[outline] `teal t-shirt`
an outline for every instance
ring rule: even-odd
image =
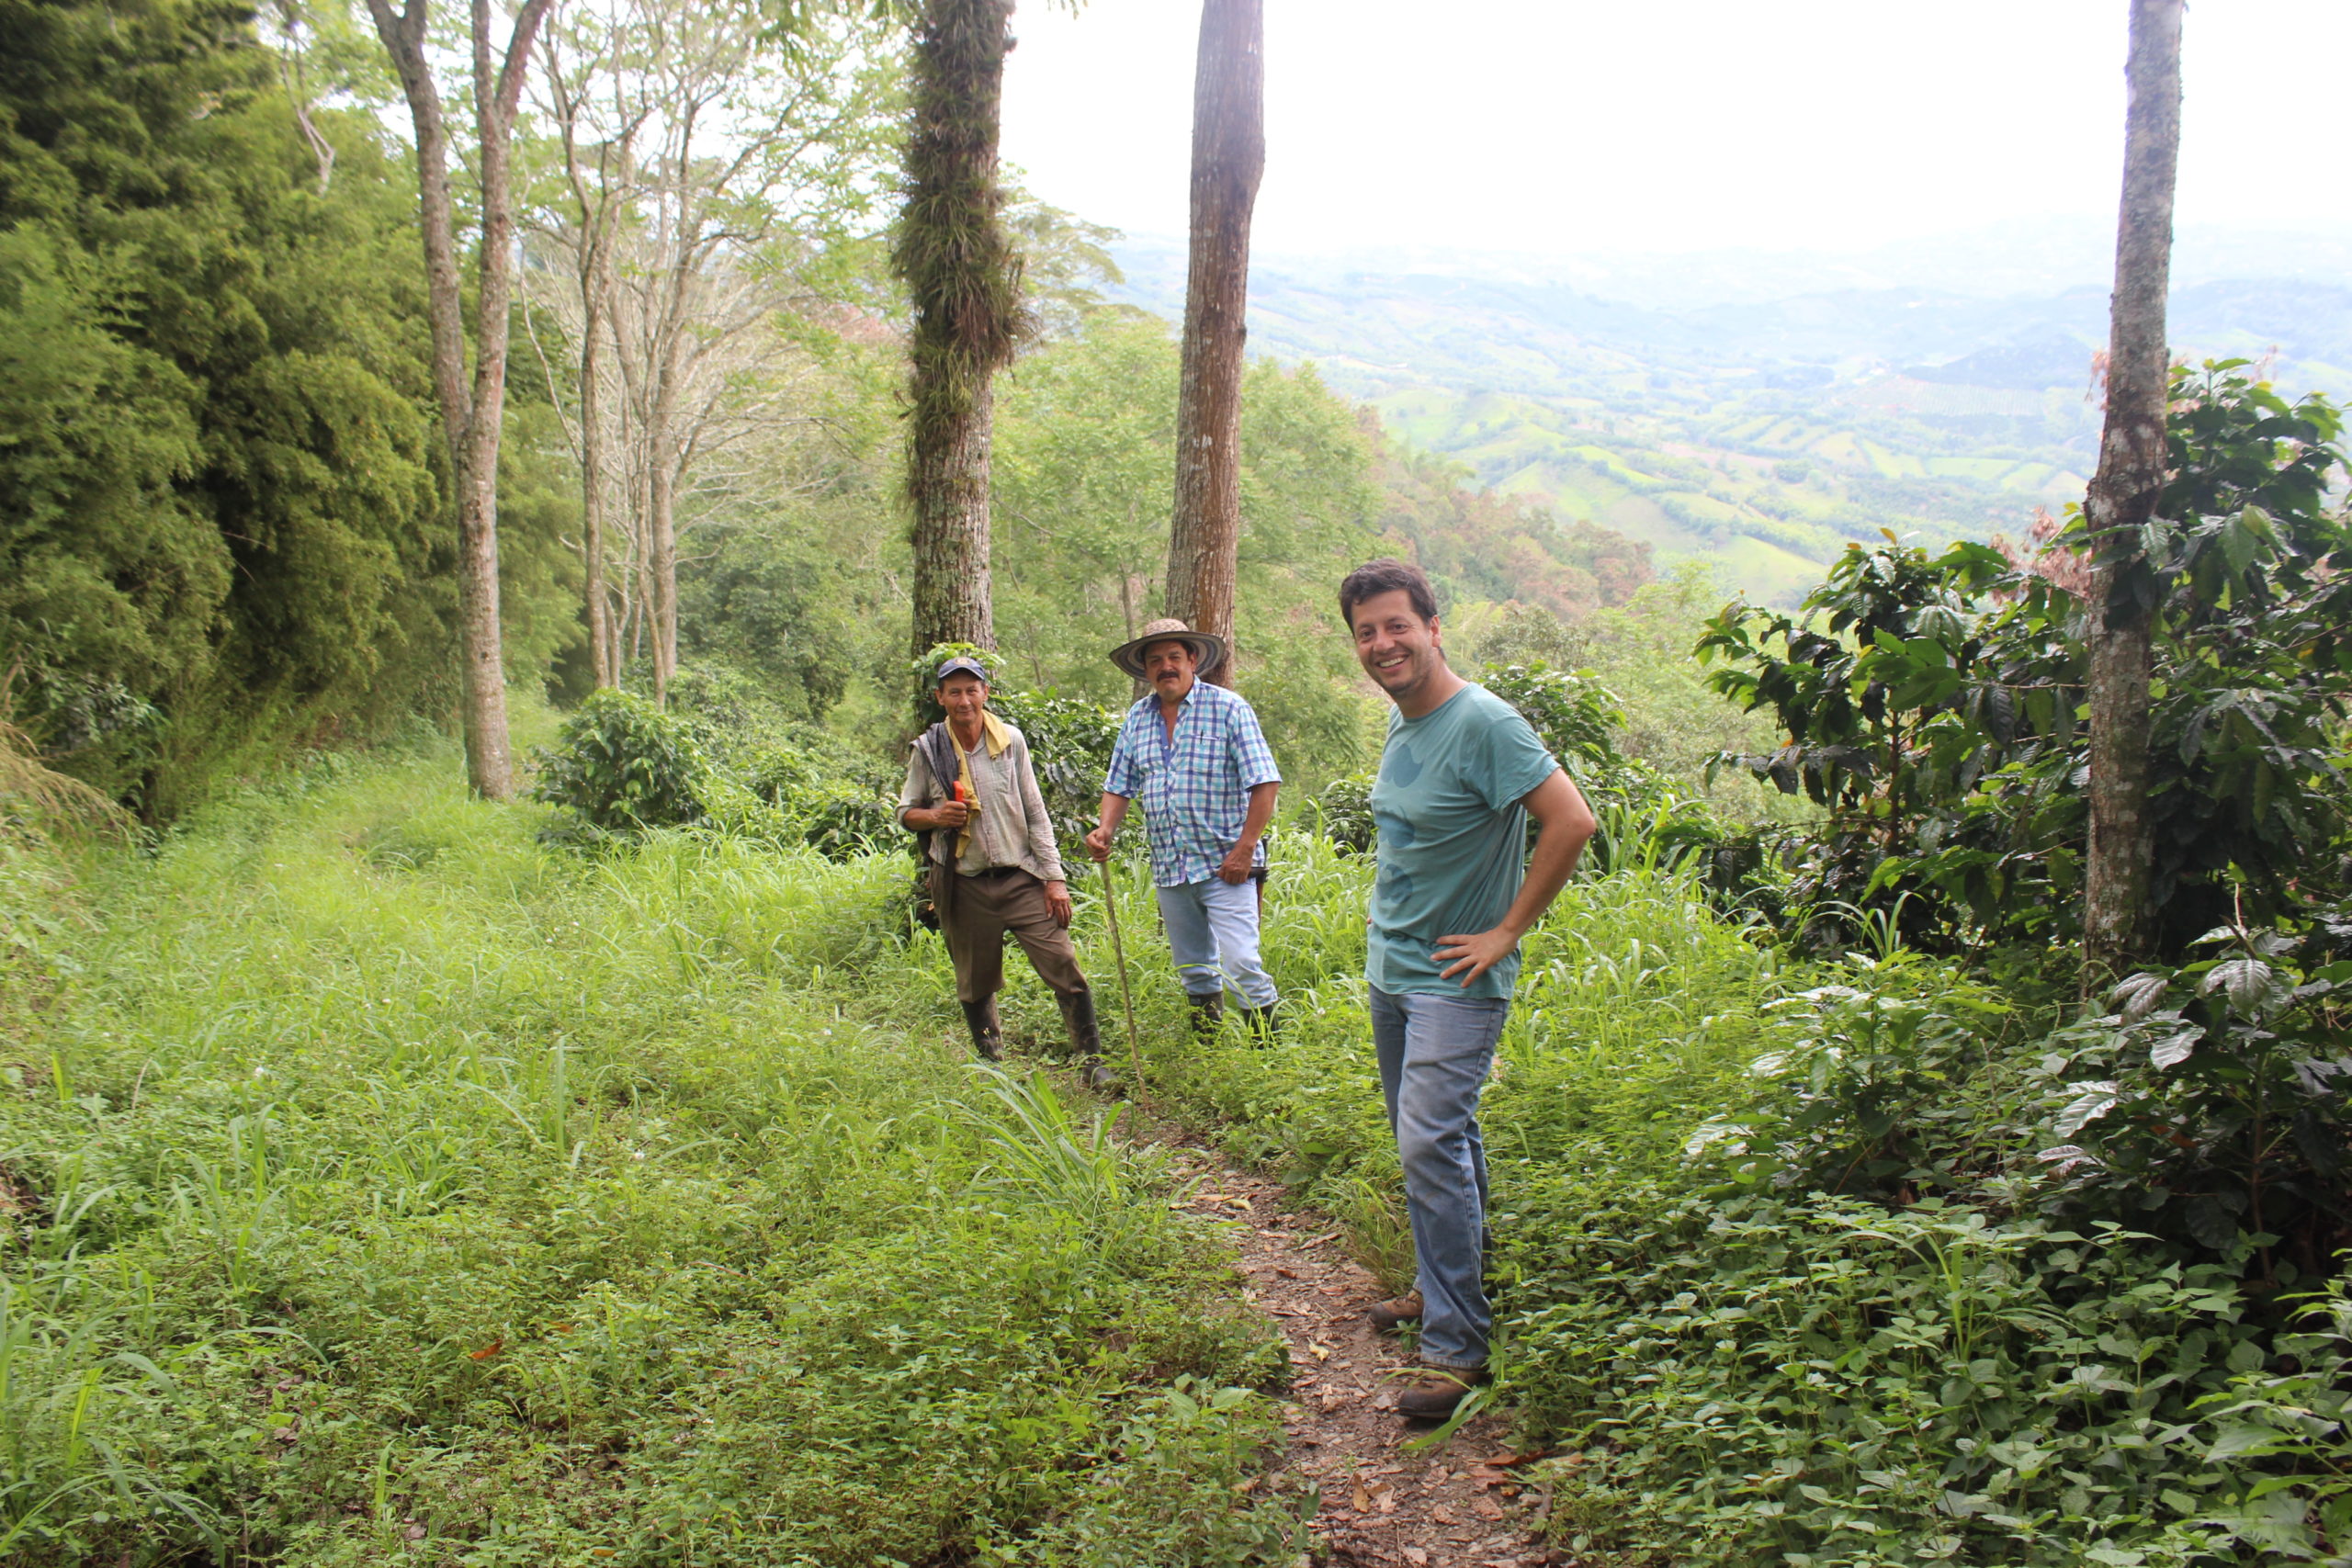
[[[1465,989],[1455,977],[1442,980],[1433,953],[1442,936],[1479,932],[1498,924],[1521,888],[1525,871],[1527,813],[1519,802],[1559,767],[1527,722],[1507,703],[1474,682],[1418,720],[1393,712],[1371,804],[1377,828],[1377,879],[1371,904],[1366,974],[1372,986],[1392,994],[1420,992],[1508,998],[1521,964],[1514,951]]]

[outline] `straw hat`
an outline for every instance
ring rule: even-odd
[[[1172,640],[1184,643],[1194,655],[1197,675],[1205,676],[1222,663],[1227,651],[1223,640],[1214,635],[1193,630],[1182,618],[1164,618],[1149,622],[1137,637],[1116,648],[1108,654],[1113,663],[1137,680],[1145,677],[1144,652],[1152,644]]]

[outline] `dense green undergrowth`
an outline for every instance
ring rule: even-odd
[[[904,858],[850,862],[681,832],[587,857],[538,841],[544,809],[467,802],[452,759],[321,769],[186,828],[153,853],[103,852],[77,870],[29,850],[9,856],[0,1140],[0,1562],[583,1563],[1245,1562],[1295,1555],[1290,1507],[1233,1495],[1272,1433],[1266,1387],[1282,1360],[1265,1326],[1233,1305],[1223,1243],[1170,1206],[1166,1161],[1118,1145],[1038,1084],[976,1073],[937,1026],[953,1012],[935,940],[893,942]]]
[[[551,844],[546,810],[465,802],[449,759],[326,768],[189,828],[152,856],[11,857],[0,1146],[7,1180],[0,1517],[13,1561],[339,1562],[1249,1563],[1295,1559],[1295,1508],[1232,1490],[1261,1464],[1281,1359],[1232,1302],[1219,1244],[1171,1212],[1160,1156],[1115,1145],[1046,1089],[966,1066],[942,944],[910,919],[902,853],[833,858],[708,826]],[[2323,1065],[2337,1048],[2292,1020],[2326,1000],[2327,967],[2292,989],[2217,962],[2097,1021],[1899,949],[1795,961],[1631,836],[1571,886],[1534,934],[1483,1118],[1498,1205],[1498,1400],[1550,1459],[1551,1530],[1596,1564],[2224,1564],[2340,1554],[2352,1506],[2343,1404],[2352,1304],[2224,1208],[2219,1229],[2175,1201],[2244,1132],[2211,1041],[2260,1025]],[[1370,859],[1302,828],[1276,833],[1265,947],[1287,1000],[1279,1038],[1192,1040],[1153,931],[1145,868],[1116,867],[1151,1100],[1336,1213],[1365,1262],[1401,1287],[1412,1260],[1371,1060],[1360,976]],[[1049,1055],[1060,1035],[1052,998],[1015,963],[1003,1014],[1017,1049]],[[1082,963],[1114,994],[1099,881],[1074,883]],[[2199,1128],[2188,1153],[2144,1129]]]
[[[1867,1567],[1915,1562],[2217,1564],[2339,1554],[2346,1543],[2343,1295],[2259,1248],[2276,1239],[2228,1224],[2211,1247],[2158,1235],[2175,1190],[2244,1129],[2194,1090],[2195,1075],[2139,1070],[2121,1147],[2151,1127],[2186,1127],[2197,1139],[2169,1170],[2120,1158],[2103,1209],[2085,1189],[2086,1150],[2048,1157],[2086,1113],[2069,1071],[2111,1070],[2133,1025],[2114,1018],[2051,1032],[2061,1014],[1901,951],[1796,964],[1710,906],[1695,878],[1623,857],[1620,869],[1574,882],[1533,936],[1482,1120],[1498,1213],[1498,1402],[1515,1407],[1524,1438],[1556,1450],[1552,1530],[1592,1562]],[[1292,1005],[1290,1029],[1268,1048],[1234,1036],[1168,1064],[1173,1088],[1238,1155],[1275,1163],[1344,1217],[1366,1260],[1401,1287],[1411,1276],[1395,1158],[1382,1122],[1359,981],[1369,860],[1292,837],[1276,858],[1266,945]]]

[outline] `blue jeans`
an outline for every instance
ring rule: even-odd
[[[1261,958],[1257,891],[1251,881],[1230,885],[1214,876],[1201,882],[1155,888],[1163,924],[1182,986],[1194,998],[1206,998],[1230,989],[1252,1009],[1272,1006],[1278,995]]]
[[[1421,993],[1393,994],[1368,987],[1371,1021],[1387,1113],[1398,1145],[1418,1262],[1417,1284],[1424,1303],[1419,1338],[1423,1363],[1457,1371],[1479,1369],[1486,1360],[1493,1316],[1483,1290],[1483,1244],[1487,1197],[1487,1176],[1476,1111],[1510,999]]]

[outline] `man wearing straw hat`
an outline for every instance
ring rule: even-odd
[[[1240,695],[1199,678],[1216,671],[1227,655],[1223,641],[1175,619],[1161,619],[1110,653],[1114,664],[1153,688],[1128,711],[1114,752],[1102,797],[1100,824],[1084,840],[1096,861],[1106,860],[1131,800],[1143,803],[1157,899],[1181,979],[1193,1008],[1195,1031],[1204,1034],[1218,1027],[1228,990],[1236,996],[1253,1031],[1269,1031],[1278,993],[1261,959],[1257,887],[1266,861],[1261,834],[1272,816],[1281,778],[1252,709]]]

